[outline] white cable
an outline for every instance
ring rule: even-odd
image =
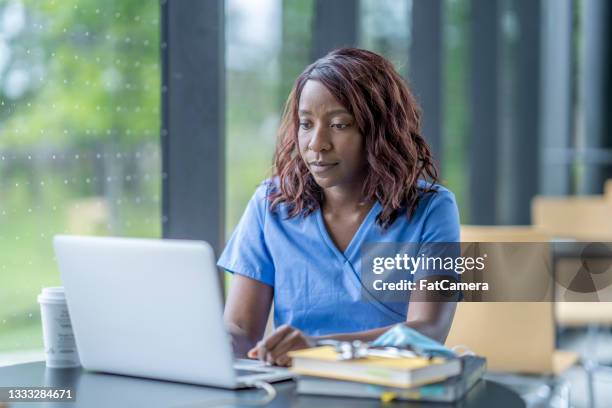
[[[272,401],[276,397],[277,393],[275,389],[272,385],[267,382],[259,380],[252,383],[253,386],[266,392],[266,396],[258,400],[249,400],[249,402],[242,402],[243,404],[252,405],[266,405]]]
[[[247,383],[248,386],[252,386],[265,392],[265,396],[257,399],[235,398],[225,398],[205,400],[186,404],[179,406],[185,408],[189,407],[192,408],[203,408],[240,405],[257,406],[263,406],[268,404],[276,397],[277,393],[274,387],[267,382],[259,380]]]

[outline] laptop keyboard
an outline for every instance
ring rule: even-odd
[[[246,376],[258,374],[263,374],[268,373],[270,372],[269,368],[268,370],[264,369],[255,369],[251,370],[247,369],[236,369],[234,370],[237,376]]]

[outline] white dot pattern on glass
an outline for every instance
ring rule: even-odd
[[[159,57],[159,6],[158,2],[129,0],[108,3],[79,0],[50,0],[42,2],[9,1],[0,3],[0,115],[0,273],[2,277],[2,293],[0,297],[0,350],[33,349],[41,347],[40,314],[36,298],[42,287],[57,286],[60,282],[50,240],[57,234],[140,236],[160,237],[162,228],[160,199],[161,191],[160,119],[159,108],[161,93]]]

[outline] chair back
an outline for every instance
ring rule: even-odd
[[[555,238],[564,238],[588,241],[612,241],[612,188],[610,181],[606,185],[606,193],[611,197],[596,196],[549,197],[541,196],[535,197],[532,202],[532,222],[535,227],[546,232]]]
[[[532,202],[532,221],[537,227],[546,231],[554,237],[574,239],[582,241],[612,241],[612,178],[605,183],[603,196],[560,197],[536,197]],[[601,324],[608,325],[612,324],[612,302],[557,302],[555,306],[556,321],[563,326],[584,326],[592,324]],[[557,273],[562,274],[566,272],[575,274],[576,266],[567,262],[557,265]],[[605,297],[610,298],[608,292]],[[612,288],[606,290],[610,292]]]
[[[612,203],[612,179],[608,179],[605,183],[604,188],[604,195],[607,201]]]
[[[459,302],[450,332],[446,342],[447,346],[464,345],[479,355],[486,356],[488,370],[519,373],[548,374],[553,373],[553,353],[555,349],[555,332],[553,314],[553,305],[549,302]],[[538,230],[527,226],[461,226],[461,242],[549,242],[549,236]],[[507,265],[509,275],[514,273],[515,265]],[[501,264],[495,267],[505,267]]]

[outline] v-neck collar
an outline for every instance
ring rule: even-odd
[[[364,236],[367,232],[369,226],[373,223],[376,216],[380,210],[380,205],[378,201],[375,201],[372,207],[362,221],[359,227],[343,253],[332,240],[326,227],[321,208],[316,211],[316,218],[320,233],[325,243],[336,255],[342,262],[353,260],[355,253],[359,248]]]

